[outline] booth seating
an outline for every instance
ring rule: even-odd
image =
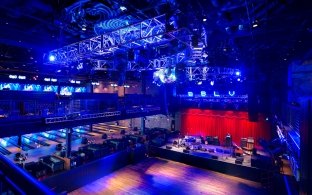
[[[48,171],[46,166],[40,162],[27,162],[29,163],[25,163],[24,168],[27,171],[33,176],[38,179],[39,178],[41,178],[47,175],[47,171]]]
[[[125,140],[123,139],[109,139],[111,140],[107,140],[107,144],[111,149],[112,147],[113,151],[119,151],[125,149],[126,145]]]
[[[61,159],[55,156],[47,155],[48,156],[44,156],[39,158],[39,162],[43,164],[48,167],[48,170],[53,173],[58,172],[64,170],[64,160]]]

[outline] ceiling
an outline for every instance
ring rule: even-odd
[[[44,65],[42,59],[45,52],[85,39],[153,17],[163,14],[174,17],[179,28],[187,28],[191,35],[197,35],[206,34],[200,41],[205,44],[209,63],[213,65],[239,66],[248,69],[253,67],[259,71],[265,73],[285,67],[294,60],[302,60],[311,58],[312,30],[312,17],[309,17],[312,9],[308,1],[282,0],[191,0],[119,0],[115,1],[109,0],[57,0],[52,1],[38,0],[2,0],[0,6],[0,69],[2,73],[14,71],[37,74],[77,76],[85,77],[90,75],[90,70],[78,71],[73,71],[71,67]]]

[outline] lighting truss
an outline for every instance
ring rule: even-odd
[[[45,54],[44,62],[47,64],[66,64],[88,58],[96,58],[96,56],[102,56],[111,55],[117,48],[122,47],[133,48],[141,46],[148,44],[159,43],[173,39],[178,35],[181,34],[180,31],[185,31],[180,29],[176,29],[170,32],[166,32],[166,18],[164,14],[159,16],[145,20],[136,24],[130,25],[110,32],[75,43],[66,46],[62,48],[51,51],[47,54]],[[47,56],[54,56],[55,60],[50,62]]]
[[[240,70],[239,69],[224,67],[218,67],[200,66],[193,66],[191,67],[187,67],[185,68],[186,74],[186,76],[190,81],[195,80],[206,80],[210,77],[215,78],[218,77],[216,76],[224,78],[229,77],[238,77],[236,74],[236,72],[240,72]]]
[[[127,69],[128,71],[143,70],[157,70],[163,68],[174,66],[178,63],[183,61],[186,58],[184,53],[183,52],[170,56],[165,56],[158,58],[149,60],[149,63],[145,66],[147,67],[142,67],[135,63],[131,62],[128,63],[128,67]]]

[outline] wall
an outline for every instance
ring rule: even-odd
[[[253,137],[256,143],[259,138],[263,138],[267,140],[271,139],[270,127],[269,123],[265,120],[263,116],[259,115],[259,119],[258,122],[250,122],[248,119],[248,112],[238,111],[223,111],[211,110],[191,109],[187,109],[181,113],[181,133],[185,135],[217,136],[219,137],[221,144],[224,142],[225,137],[229,132],[231,135],[233,140],[236,144],[240,145],[240,139],[244,137]]]

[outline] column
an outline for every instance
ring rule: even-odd
[[[141,117],[141,134],[144,135],[145,131],[145,117]]]
[[[71,153],[71,141],[73,129],[71,128],[67,128],[66,131],[66,157],[69,158]]]
[[[18,135],[18,139],[17,143],[20,148],[22,148],[22,136],[20,135]]]

